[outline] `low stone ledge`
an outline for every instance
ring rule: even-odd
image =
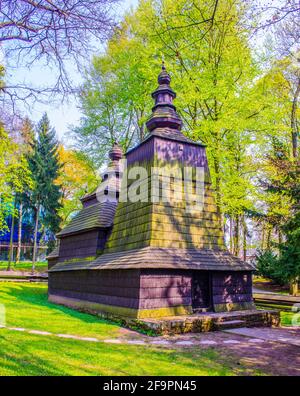
[[[103,312],[99,311],[99,307],[94,307],[92,303],[84,304],[81,300],[74,304],[75,299],[63,298],[56,296],[49,296],[50,301],[73,308],[79,311],[89,313],[99,317],[113,322],[127,328],[154,336],[161,335],[169,335],[215,331],[220,330],[220,324],[235,320],[239,320],[243,323],[238,327],[276,327],[280,325],[280,311],[276,310],[252,310],[223,312],[209,312],[187,315],[156,318],[139,319],[122,315],[117,315],[110,312]]]
[[[280,324],[280,312],[275,310],[264,311],[262,310],[253,311],[242,311],[222,314],[210,313],[191,315],[190,317],[162,318],[159,320],[149,320],[145,319],[140,321],[142,324],[144,329],[148,329],[155,332],[158,335],[168,335],[190,333],[206,332],[219,330],[222,323],[224,324],[233,320],[239,320],[241,324],[236,327],[278,327]]]

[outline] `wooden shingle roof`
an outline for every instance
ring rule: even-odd
[[[92,205],[83,208],[71,221],[66,227],[57,234],[57,237],[61,237],[70,234],[74,234],[85,230],[89,230],[97,228],[106,228],[112,226],[115,213],[117,205],[117,202],[108,202],[110,201],[102,203],[98,202]]]
[[[58,258],[59,256],[59,246],[56,246],[50,253],[50,254],[46,257],[48,261],[49,257],[51,259]]]
[[[97,270],[116,269],[141,269],[160,268],[179,269],[202,270],[227,271],[254,271],[255,267],[251,264],[247,263],[232,255],[226,250],[198,249],[187,249],[165,248],[160,248],[148,246],[144,248],[112,253],[103,254],[94,260],[82,262],[81,260],[69,262],[59,262],[49,271],[53,272],[60,271],[93,269]]]
[[[168,128],[156,128],[144,139],[147,140],[152,136],[155,136],[170,140],[178,141],[179,142],[188,143],[194,145],[201,146],[205,146],[204,144],[200,142],[196,142],[193,140],[187,137],[181,133],[181,132],[174,129]]]

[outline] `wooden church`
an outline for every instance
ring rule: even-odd
[[[83,208],[57,236],[59,240],[58,248],[48,256],[49,268],[49,301],[81,309],[133,318],[157,318],[165,316],[184,315],[199,312],[221,312],[254,309],[252,293],[252,266],[229,253],[226,248],[218,210],[214,199],[204,145],[186,137],[181,133],[182,122],[172,101],[177,96],[170,86],[170,76],[163,67],[158,77],[158,88],[151,94],[155,102],[151,116],[147,122],[148,134],[144,141],[123,155],[121,148],[116,143],[109,154],[111,162],[102,179],[107,180],[106,194],[115,193],[115,199],[99,200],[96,192],[82,198]],[[170,194],[176,190],[176,174],[185,167],[204,169],[202,210],[188,210],[188,203],[184,195],[182,200],[163,200],[159,195],[150,200],[152,179],[151,168],[168,169],[175,174],[170,187]],[[141,183],[145,188],[138,201],[119,199],[124,191],[124,176],[121,169],[122,157],[127,159],[127,175],[133,167],[140,166],[149,171]],[[130,188],[134,180],[127,179],[125,186],[125,194]]]

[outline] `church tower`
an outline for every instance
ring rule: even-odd
[[[220,312],[224,311],[253,309],[252,286],[252,276],[253,266],[230,254],[225,247],[219,212],[215,202],[204,145],[188,138],[181,132],[182,121],[173,103],[176,96],[170,85],[172,79],[163,65],[158,78],[158,87],[152,94],[154,101],[151,115],[146,124],[149,132],[144,141],[126,153],[126,165],[123,171],[122,187],[113,220],[113,224],[103,250],[87,261],[73,259],[69,262],[60,259],[50,270],[49,289],[49,298],[53,301],[76,306],[91,306],[97,310],[123,316],[138,318],[158,317],[211,311]]]

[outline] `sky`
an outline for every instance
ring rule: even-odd
[[[37,122],[42,116],[45,111],[48,114],[51,124],[55,129],[59,140],[66,146],[70,145],[71,141],[68,132],[70,128],[70,125],[78,125],[81,116],[80,111],[77,107],[78,103],[75,96],[71,96],[67,101],[62,103],[61,99],[57,98],[55,101],[51,98],[47,98],[48,103],[31,103],[29,107],[21,107],[20,109],[23,115],[27,115],[33,122]],[[34,86],[45,86],[53,80],[54,71],[44,67],[44,65],[38,65],[30,68],[21,68],[19,67],[14,70],[11,69],[7,70],[7,78],[10,83],[20,83],[25,82]],[[136,6],[139,0],[122,0],[119,8],[121,15],[122,15],[132,7]],[[68,63],[68,70],[72,70],[71,73],[72,79],[77,86],[83,79],[78,72],[76,72],[73,63]]]
[[[55,101],[51,98],[48,99],[48,103],[33,103],[28,107],[20,108],[23,115],[27,115],[32,121],[37,122],[42,116],[46,111],[50,119],[51,125],[55,128],[59,140],[66,146],[72,146],[72,141],[69,134],[70,126],[73,125],[78,125],[81,115],[76,98],[77,97],[71,96],[68,101],[62,102],[60,98]],[[34,86],[41,87],[51,83],[54,77],[54,71],[44,67],[45,66],[39,64],[30,69],[18,67],[14,70],[7,68],[7,81],[11,83],[20,83],[24,82],[28,85],[32,84]],[[132,7],[134,7],[138,4],[138,0],[120,0],[120,5],[117,7],[118,11],[118,16],[122,16],[126,12]],[[69,62],[67,65],[67,69],[72,71],[71,74],[74,84],[78,86],[82,80],[81,74],[77,72],[73,64]],[[263,37],[256,37],[256,47],[259,43],[264,41]],[[258,0],[263,3],[268,0]],[[99,54],[101,50],[101,48],[99,44]],[[277,2],[279,0],[273,0]]]

